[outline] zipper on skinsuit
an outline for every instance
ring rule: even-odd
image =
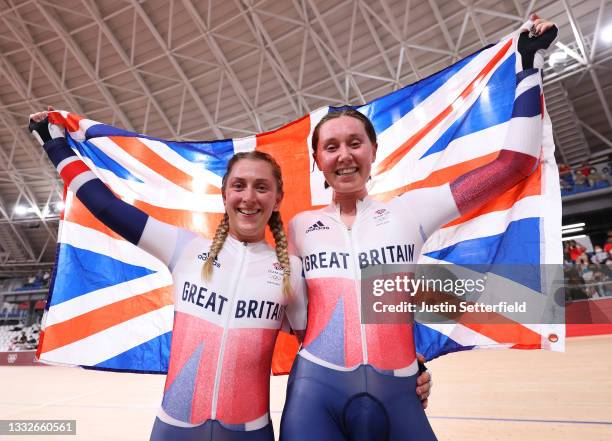
[[[224,356],[225,346],[229,329],[229,325],[233,312],[233,308],[236,298],[238,285],[244,268],[244,262],[248,249],[248,244],[243,242],[243,246],[240,252],[241,253],[239,262],[237,275],[232,286],[229,306],[229,311],[224,326],[220,347],[216,372],[214,381],[211,414],[211,419],[216,420],[219,389],[219,385],[221,377],[222,365]]]
[[[350,248],[353,259],[353,268],[354,278],[356,282],[356,289],[357,303],[359,314],[359,321],[361,338],[362,348],[363,364],[368,364],[368,355],[366,337],[365,328],[365,324],[363,324],[361,301],[361,280],[359,272],[359,262],[354,243],[352,232],[352,227],[349,227],[342,223],[346,230]],[[357,212],[352,226],[356,225],[358,217],[358,212]]]

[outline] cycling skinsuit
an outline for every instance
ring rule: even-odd
[[[539,71],[533,70],[519,73],[514,111],[509,130],[520,141],[510,140],[504,158],[511,158],[511,164],[504,162],[469,173],[448,184],[411,191],[384,203],[367,197],[357,202],[354,223],[350,228],[343,223],[337,205],[299,214],[289,225],[291,252],[301,258],[308,289],[308,324],[303,346],[292,369],[281,426],[281,441],[296,441],[304,439],[347,440],[431,440],[435,438],[415,391],[417,369],[412,324],[363,324],[361,319],[360,270],[371,265],[416,263],[424,243],[432,233],[446,223],[474,207],[474,200],[486,201],[488,195],[483,190],[502,186],[507,181],[510,186],[532,171],[540,148],[541,129]]]
[[[172,273],[175,310],[169,369],[166,380],[162,405],[155,422],[151,439],[155,440],[270,441],[274,439],[269,414],[269,381],[273,349],[278,331],[286,317],[294,330],[303,330],[305,326],[305,297],[299,259],[292,257],[292,285],[295,291],[289,300],[282,292],[283,270],[273,250],[264,242],[242,243],[229,234],[215,262],[211,280],[203,281],[201,274],[211,241],[186,230],[161,222],[117,198],[72,151],[63,137],[48,141],[44,147],[66,183],[92,213],[116,232],[164,262]]]
[[[415,263],[425,239],[446,220],[458,214],[448,185],[406,193],[386,203],[367,198],[357,202],[357,214],[351,229],[345,226],[335,205],[320,210],[301,213],[292,220],[289,228],[293,254],[300,255],[308,289],[308,324],[303,346],[291,372],[281,428],[281,440],[288,441],[307,439],[344,440],[435,439],[415,390],[418,371],[411,324],[361,324],[360,270],[371,264]],[[437,201],[438,210],[427,210],[427,204],[433,200]]]

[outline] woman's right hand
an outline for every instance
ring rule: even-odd
[[[64,128],[55,124],[50,124],[47,120],[49,112],[54,110],[53,106],[48,106],[48,110],[30,114],[28,128],[37,141],[42,145],[55,138],[64,137]]]
[[[40,122],[47,118],[49,112],[54,110],[53,106],[48,106],[48,107],[47,111],[43,111],[31,114],[29,116],[30,121],[39,122]]]

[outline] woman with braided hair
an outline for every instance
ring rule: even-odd
[[[65,180],[66,184],[98,219],[125,239],[152,254],[167,265],[172,275],[175,310],[169,367],[161,406],[154,424],[150,440],[273,441],[274,436],[269,414],[269,382],[273,349],[278,331],[285,320],[298,335],[306,325],[304,290],[299,259],[289,257],[286,238],[278,209],[283,196],[283,185],[280,168],[270,155],[258,151],[238,153],[230,161],[221,185],[225,214],[212,241],[180,228],[161,222],[117,198],[72,151],[58,127],[48,123],[46,111],[30,115],[30,129],[43,145],[47,154]],[[266,224],[271,228],[276,244],[275,251],[264,240]]]

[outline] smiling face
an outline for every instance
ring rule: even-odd
[[[327,182],[337,194],[349,195],[354,193],[356,197],[363,197],[367,192],[365,186],[370,176],[371,167],[376,155],[376,145],[369,137],[363,122],[355,117],[343,115],[326,121],[319,127],[316,149],[314,155],[318,167],[323,173]]]
[[[264,239],[265,228],[273,211],[277,210],[282,198],[271,164],[263,160],[251,159],[240,159],[233,166],[226,180],[223,190],[223,198],[229,221],[229,233],[238,240],[245,242],[256,242]]]

